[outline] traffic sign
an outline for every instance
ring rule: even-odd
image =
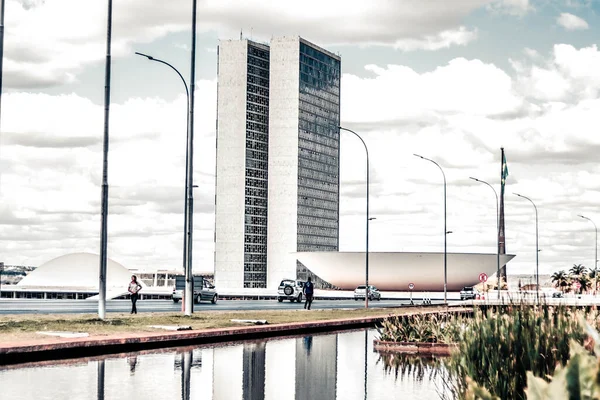
[[[415,285],[413,283],[409,283],[408,287],[409,287],[410,290],[413,290]]]
[[[581,287],[581,286],[580,282],[576,281],[574,285],[576,289],[580,289]]]
[[[479,281],[482,282],[486,282],[488,278],[487,274],[483,273],[482,272],[479,276]]]

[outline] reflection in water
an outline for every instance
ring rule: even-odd
[[[439,374],[446,370],[445,365],[445,358],[421,356],[410,354],[386,353],[381,353],[378,362],[382,362],[385,373],[394,374],[395,379],[411,378],[418,381],[422,381],[431,377],[435,377]]]
[[[104,400],[104,390],[105,386],[104,382],[105,378],[105,362],[104,360],[100,360],[99,362],[98,360],[97,371],[97,400]]]
[[[265,364],[266,342],[262,342],[260,343],[256,343],[244,344],[243,349],[243,400],[265,400]]]
[[[119,399],[124,398],[136,400],[180,398],[184,400],[196,399],[227,400],[331,400],[430,399],[439,397],[436,386],[446,369],[439,361],[373,352],[372,343],[376,333],[372,331],[355,331],[336,334],[314,335],[298,338],[278,339],[216,347],[188,347],[178,351],[149,352],[57,363],[52,366],[37,366],[0,368],[1,399],[33,399],[38,400],[64,398],[88,400]],[[94,379],[97,386],[97,396],[88,392]]]
[[[296,370],[295,391],[297,399],[311,399],[336,400],[337,368],[337,335],[322,335],[320,336],[309,336],[305,338],[296,339],[296,345],[295,364]]]
[[[182,367],[181,380],[181,396],[182,400],[190,400],[191,376],[191,369],[193,361],[193,351],[186,351],[181,353],[181,363]]]
[[[134,374],[137,363],[137,356],[133,355],[135,356],[129,356],[128,359],[127,357],[130,368],[130,373],[133,374]]]

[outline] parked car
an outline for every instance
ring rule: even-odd
[[[564,298],[564,294],[562,292],[558,291],[552,293],[552,298]]]
[[[194,276],[194,303],[198,304],[202,301],[209,301],[213,304],[216,304],[218,299],[218,294],[214,286],[207,280],[200,276]],[[173,290],[172,297],[173,302],[177,303],[182,299],[185,287],[185,276],[175,276],[175,286]]]
[[[371,285],[369,285],[368,296],[369,300],[378,300],[378,302],[381,298],[381,294],[377,288]],[[364,285],[360,285],[355,289],[354,294],[354,298],[356,301],[360,299],[364,299],[366,290],[365,291],[366,286]]]
[[[460,292],[460,300],[476,299],[479,292],[473,287],[464,287]]]
[[[278,288],[278,302],[281,302],[285,299],[290,300],[290,302],[302,302],[304,285],[305,282],[300,280],[285,279],[281,281],[281,282]]]

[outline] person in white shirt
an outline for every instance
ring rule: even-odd
[[[131,295],[132,307],[131,314],[137,314],[136,302],[137,302],[139,296],[139,292],[142,288],[142,286],[138,283],[136,275],[132,275],[131,280],[129,284],[128,290]]]

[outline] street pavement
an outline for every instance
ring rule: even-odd
[[[0,299],[0,314],[93,314],[98,312],[98,301],[82,300],[49,300],[27,299]],[[194,305],[194,312],[211,311],[233,311],[280,310],[302,309],[304,305],[287,301],[280,303],[275,300],[220,300],[217,304],[203,303]],[[137,305],[138,313],[151,312],[180,312],[182,308],[182,302],[175,303],[171,300],[138,300]],[[315,300],[312,305],[312,309],[355,309],[364,307],[364,301],[344,300]],[[108,300],[106,307],[107,313],[126,313],[131,311],[131,304],[129,300]],[[384,308],[408,306],[409,300],[382,300],[369,302],[369,308]],[[433,300],[432,304],[442,304],[442,301]],[[421,305],[420,300],[414,305]]]

